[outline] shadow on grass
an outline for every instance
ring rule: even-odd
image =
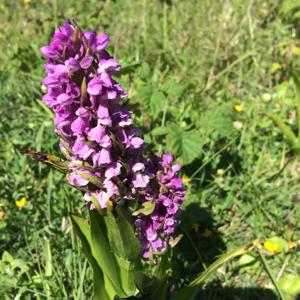
[[[175,249],[183,256],[183,258],[194,263],[197,261],[201,264],[201,268],[197,267],[197,274],[203,269],[203,265],[209,266],[216,258],[218,256],[226,251],[226,247],[221,235],[216,229],[215,222],[209,210],[202,208],[196,203],[192,203],[184,209],[181,215],[181,221],[180,228],[183,234],[183,238]]]
[[[171,284],[175,289],[180,289],[193,279],[216,259],[216,257],[225,252],[226,252],[226,247],[220,234],[216,229],[215,223],[209,210],[202,208],[196,203],[190,203],[182,212],[180,217],[181,223],[179,227],[179,231],[183,236],[179,243],[173,248],[173,252],[171,266],[173,270]]]
[[[181,223],[180,227],[183,237],[179,243],[174,249],[174,254],[172,262],[172,268],[174,271],[173,284],[178,290],[196,277],[200,273],[204,271],[204,265],[207,267],[212,263],[222,254],[226,253],[227,249],[222,237],[221,233],[217,231],[215,222],[210,211],[200,207],[197,203],[192,203],[186,207],[181,216]],[[257,300],[274,300],[278,299],[275,293],[271,290],[259,288],[241,288],[221,287],[220,281],[213,281],[197,294],[196,300]]]
[[[260,288],[235,288],[227,287],[229,288],[207,286],[205,290],[199,292],[195,298],[195,300],[277,300],[278,298],[276,294],[272,290]]]

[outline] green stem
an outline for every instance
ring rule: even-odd
[[[266,272],[268,275],[276,290],[281,300],[285,300],[285,298],[274,276],[266,260],[258,248],[257,249],[258,253],[264,267]]]

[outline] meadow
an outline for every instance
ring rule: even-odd
[[[134,122],[143,129],[144,139],[156,152],[171,152],[183,166],[182,173],[187,191],[178,231],[183,237],[174,250],[174,260],[170,280],[174,290],[183,286],[216,260],[220,255],[254,242],[255,249],[222,265],[206,281],[197,299],[283,299],[295,299],[300,292],[300,226],[299,157],[282,132],[267,114],[275,113],[297,133],[297,96],[292,74],[299,77],[300,71],[300,1],[227,0],[223,1],[197,0],[152,0],[61,1],[57,0],[0,0],[0,260],[0,299],[92,299],[92,272],[80,249],[82,245],[73,232],[70,213],[85,213],[85,204],[79,192],[66,184],[64,176],[21,153],[24,148],[59,155],[58,138],[53,132],[53,113],[42,103],[41,98],[45,91],[42,85],[44,60],[39,47],[48,44],[54,29],[73,16],[84,30],[95,30],[111,35],[109,50],[120,62],[125,71],[117,78],[129,93],[129,105],[134,117]]]

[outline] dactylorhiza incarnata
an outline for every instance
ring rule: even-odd
[[[182,180],[176,176],[180,168],[180,164],[172,164],[173,158],[170,154],[155,156],[150,159],[146,157],[146,146],[138,128],[134,127],[130,112],[126,106],[122,103],[127,94],[119,83],[112,76],[120,71],[120,65],[106,50],[110,40],[107,34],[97,35],[96,31],[84,32],[76,25],[66,21],[63,26],[56,30],[49,45],[43,46],[40,51],[47,59],[45,66],[46,76],[43,81],[43,85],[47,88],[47,92],[43,97],[43,101],[54,113],[55,132],[60,136],[60,148],[69,161],[69,168],[68,181],[72,186],[85,187],[84,197],[90,209],[94,209],[96,203],[102,209],[106,208],[108,200],[115,204],[121,201],[132,201],[138,198],[139,204],[151,200],[154,204],[154,211],[149,215],[139,215],[135,217],[134,227],[142,245],[144,258],[149,257],[149,252],[155,254],[166,250],[168,242],[178,223],[177,218],[185,193]],[[92,183],[90,178],[94,179]]]

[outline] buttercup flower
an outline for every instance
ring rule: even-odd
[[[27,201],[25,197],[23,197],[21,198],[15,202],[17,207],[20,208],[24,207]]]

